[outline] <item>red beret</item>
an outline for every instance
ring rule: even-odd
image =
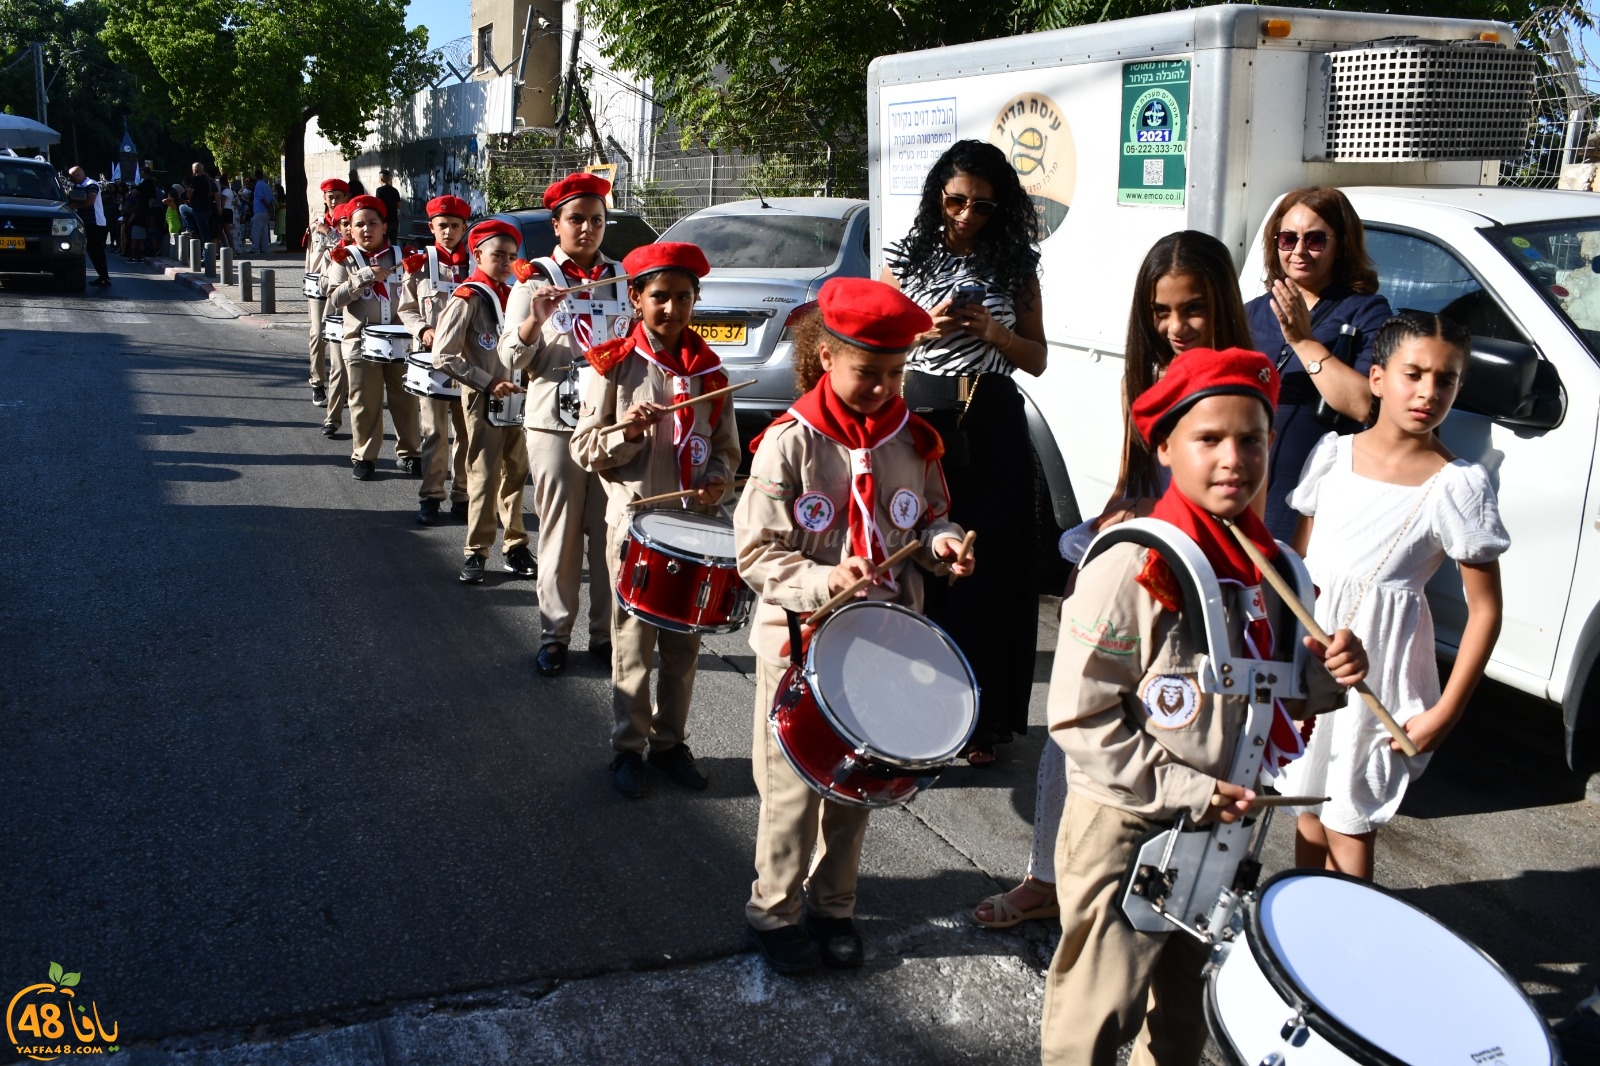
[[[387,221],[387,212],[383,202],[374,196],[364,194],[355,197],[348,201],[352,218],[355,212],[365,209],[372,210],[378,213],[380,217]]]
[[[1142,394],[1132,405],[1132,418],[1141,436],[1152,446],[1168,434],[1186,411],[1201,399],[1216,395],[1245,395],[1258,397],[1267,407],[1270,421],[1279,397],[1279,376],[1271,361],[1263,353],[1236,348],[1220,351],[1194,347],[1175,357],[1162,378]]]
[[[346,201],[334,207],[330,213],[331,218],[336,222],[341,219],[348,219],[353,210],[353,205],[351,201]]]
[[[336,178],[330,178],[323,181],[319,187],[321,192],[326,193],[334,191],[348,193],[349,189],[348,183],[344,180]]]
[[[553,211],[569,200],[584,196],[592,196],[604,200],[611,190],[611,182],[597,175],[588,173],[575,173],[555,182],[548,187],[543,196],[543,206]]]
[[[485,240],[499,236],[507,237],[519,245],[522,238],[520,230],[511,224],[499,219],[489,219],[474,226],[468,234],[467,241],[469,250],[475,250]]]
[[[680,242],[659,242],[638,247],[626,255],[623,260],[623,268],[635,287],[644,276],[663,270],[679,270],[698,278],[704,278],[710,271],[710,265],[701,249],[692,243]]]
[[[459,218],[463,220],[470,218],[472,212],[469,204],[461,198],[451,195],[446,195],[431,199],[426,206],[426,214],[429,219],[439,216],[450,216]]]
[[[925,310],[891,286],[871,279],[850,277],[834,277],[822,287],[818,300],[825,330],[844,341],[873,353],[901,353],[915,346],[917,335],[932,328],[932,319]]]

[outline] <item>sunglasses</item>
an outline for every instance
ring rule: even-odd
[[[945,193],[943,197],[943,205],[946,211],[953,215],[958,215],[963,213],[969,208],[981,217],[988,217],[996,210],[997,204],[992,201],[971,199],[965,196]]]
[[[1306,251],[1316,253],[1324,251],[1328,244],[1330,236],[1326,231],[1312,230],[1301,233],[1285,230],[1277,232],[1275,240],[1277,249],[1284,252],[1294,251],[1303,242]]]

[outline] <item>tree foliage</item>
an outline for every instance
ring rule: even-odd
[[[681,0],[630,0],[626,4],[591,3],[587,15],[602,26],[604,54],[621,68],[651,79],[655,96],[683,132],[685,141],[699,140],[714,146],[747,149],[757,145],[822,138],[837,144],[857,143],[864,134],[866,73],[870,61],[878,56],[1172,10],[1192,5],[1160,0],[999,0],[987,5],[962,0],[711,0],[687,4]],[[1521,21],[1540,6],[1537,0],[1286,0],[1283,5]]]

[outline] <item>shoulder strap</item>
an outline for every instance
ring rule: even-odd
[[[496,326],[496,332],[499,333],[503,325],[504,313],[497,294],[487,286],[480,282],[469,281],[462,284],[459,288],[466,288],[481,296],[487,301],[495,316]]]

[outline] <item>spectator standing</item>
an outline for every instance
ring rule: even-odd
[[[221,213],[221,230],[224,246],[237,251],[234,228],[235,222],[235,207],[237,195],[230,181],[221,183],[220,201],[222,206]]]
[[[274,213],[274,228],[279,240],[285,244],[285,252],[289,250],[284,236],[287,232],[287,193],[280,181],[273,184],[273,189],[276,207]]]
[[[182,213],[189,208],[182,201],[183,190],[180,185],[175,184],[169,187],[163,200],[167,227],[169,249],[176,247],[176,237],[186,229],[186,223]]]
[[[67,174],[76,188],[84,191],[86,199],[75,208],[87,234],[87,254],[97,273],[97,277],[93,283],[98,286],[110,285],[106,256],[107,222],[98,182],[89,179],[82,167],[74,165]]]
[[[252,241],[255,255],[270,255],[270,229],[273,212],[276,202],[271,186],[267,181],[262,171],[256,170],[252,198]]]
[[[380,172],[380,183],[374,194],[385,206],[390,224],[389,230],[392,240],[399,242],[404,241],[405,231],[401,226],[400,217],[401,196],[391,181],[391,171],[383,168]]]
[[[193,233],[203,243],[211,239],[211,221],[215,211],[215,190],[203,164],[195,161],[192,165],[190,176],[185,180],[187,201],[193,213],[194,221]]]

